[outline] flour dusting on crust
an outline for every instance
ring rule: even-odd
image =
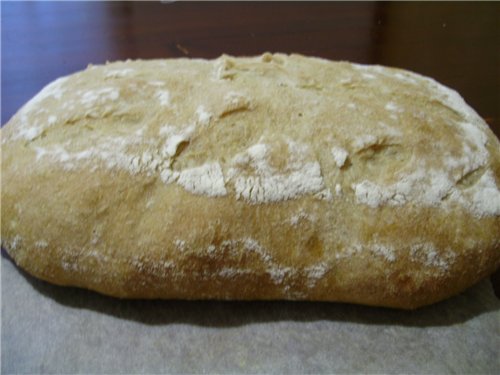
[[[39,142],[54,127],[87,119],[120,119],[128,114],[121,106],[132,106],[130,87],[140,101],[142,90],[151,105],[173,120],[181,115],[172,101],[169,78],[159,74],[142,79],[133,62],[94,67],[73,77],[63,77],[49,84],[20,110],[17,128],[11,139],[28,141],[37,161],[48,160],[61,163],[66,170],[72,170],[84,164],[95,170],[98,165],[93,161],[100,160],[107,168],[122,168],[133,174],[144,173],[156,176],[166,184],[176,183],[191,193],[212,196],[234,194],[234,198],[256,204],[280,202],[310,195],[324,201],[333,201],[333,196],[353,196],[355,202],[374,208],[412,204],[447,208],[459,204],[476,216],[499,216],[500,212],[498,178],[489,166],[491,156],[487,146],[489,137],[485,123],[458,93],[429,78],[414,73],[378,66],[355,64],[347,65],[335,80],[346,93],[345,102],[338,104],[339,108],[355,109],[367,116],[379,113],[371,127],[358,131],[355,124],[332,125],[326,139],[342,138],[343,148],[334,142],[325,150],[318,148],[318,141],[295,130],[306,125],[290,126],[280,133],[264,136],[256,143],[248,145],[243,141],[253,132],[251,120],[239,138],[240,146],[227,158],[208,158],[182,164],[190,167],[179,170],[172,167],[183,149],[189,146],[195,134],[208,134],[209,124],[223,132],[223,126],[237,126],[240,118],[251,118],[256,111],[268,111],[272,120],[274,102],[259,97],[265,91],[252,90],[238,83],[239,78],[257,74],[262,85],[276,84],[291,93],[301,91],[301,107],[286,108],[285,112],[298,110],[311,116],[311,132],[315,125],[314,119],[328,108],[320,100],[327,101],[329,95],[320,93],[326,87],[313,77],[286,75],[284,71],[292,68],[282,56],[267,55],[243,63],[229,56],[205,62],[214,79],[209,79],[209,84],[223,88],[218,101],[194,102],[183,124],[161,125],[156,140],[149,131],[150,123],[139,123],[132,125],[133,131],[126,135],[127,127],[113,129],[116,133],[90,137],[96,141],[85,147],[78,148],[69,140],[47,146]],[[372,168],[369,161],[389,147],[411,147],[408,130],[398,124],[409,119],[426,122],[434,121],[415,104],[404,101],[405,97],[391,95],[387,85],[392,82],[425,98],[431,110],[447,110],[451,115],[441,120],[449,130],[454,142],[462,142],[461,151],[447,149],[446,139],[436,139],[436,148],[442,149],[431,156],[411,154],[404,168],[394,170],[392,179],[386,181],[377,175],[352,174],[360,155],[366,158],[366,166]],[[350,90],[360,81],[372,88],[374,80],[381,93],[377,107],[372,109],[361,106],[363,95]],[[326,180],[322,156],[329,152],[339,170],[333,177]],[[52,113],[45,104],[59,102],[68,111],[83,112],[70,118],[62,113]],[[99,74],[106,80],[93,86],[83,82],[86,74]],[[74,80],[79,80],[80,88],[69,93],[68,86]],[[470,184],[461,183],[474,173],[480,176]],[[225,149],[224,140],[219,136],[215,149]],[[162,63],[150,62],[156,72]],[[278,125],[271,122],[264,134]],[[280,137],[286,139],[287,147],[282,147]]]
[[[237,199],[243,199],[253,203],[276,202],[296,198],[303,195],[322,192],[325,188],[318,161],[308,161],[306,158],[304,145],[298,145],[292,142],[288,144],[289,159],[283,171],[279,171],[269,163],[270,146],[264,143],[256,144],[234,157],[232,165],[228,172],[229,181],[233,181]]]
[[[209,163],[201,166],[187,169],[181,171],[178,178],[177,183],[185,188],[186,190],[199,195],[216,196],[223,196],[227,194],[224,181],[224,177],[219,163]]]

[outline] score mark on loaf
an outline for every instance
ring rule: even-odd
[[[486,124],[456,92],[427,77],[399,69],[331,61],[303,56],[266,53],[259,57],[237,58],[224,55],[215,60],[179,59],[117,62],[89,68],[49,84],[14,116],[2,130],[2,245],[18,265],[37,277],[61,285],[73,285],[124,298],[237,299],[285,299],[338,301],[413,309],[456,294],[499,268],[500,258],[500,143]]]

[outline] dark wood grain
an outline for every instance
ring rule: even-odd
[[[134,2],[2,2],[2,125],[6,122],[19,108],[46,84],[57,77],[85,68],[90,63],[102,63],[108,60],[189,56],[212,58],[224,53],[236,55],[255,55],[266,51],[304,54],[363,63],[377,63],[409,69],[435,78],[445,84],[458,90],[464,97],[486,120],[496,133],[500,135],[499,106],[499,89],[500,3],[465,3],[263,2],[186,3]]]

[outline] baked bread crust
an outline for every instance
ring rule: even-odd
[[[237,58],[224,55],[215,60],[179,59],[119,62],[88,67],[85,71],[54,81],[23,107],[2,129],[2,245],[18,265],[37,277],[58,284],[88,288],[109,295],[126,298],[231,299],[285,299],[339,301],[411,309],[438,301],[457,293],[493,272],[500,265],[500,143],[483,120],[453,91],[428,78],[399,69],[335,62],[298,55],[266,54],[257,57]]]

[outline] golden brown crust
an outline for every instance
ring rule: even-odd
[[[303,57],[267,54],[253,58],[222,57],[216,60],[164,60],[115,63],[86,70],[49,87],[27,105],[2,130],[2,243],[17,264],[36,276],[57,284],[81,286],[114,296],[129,298],[238,299],[296,299],[340,301],[405,308],[430,304],[457,293],[494,271],[500,264],[500,144],[482,120],[455,93],[422,76],[388,68],[359,66]]]

